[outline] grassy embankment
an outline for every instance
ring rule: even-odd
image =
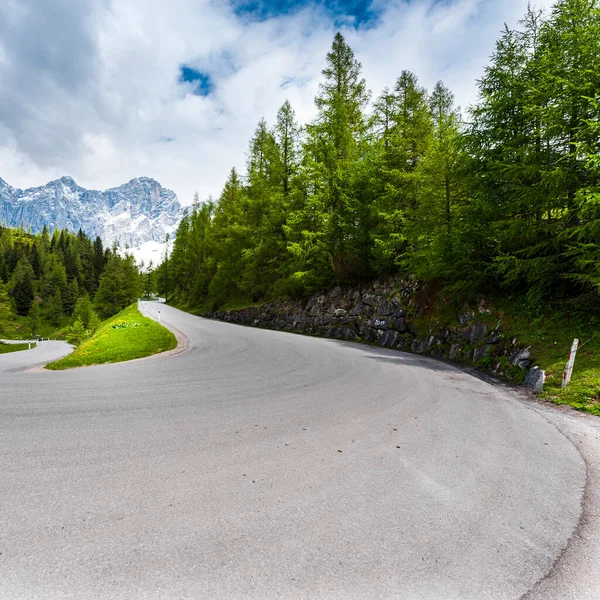
[[[516,336],[522,344],[531,345],[534,363],[546,371],[546,380],[543,391],[538,397],[559,404],[566,404],[583,411],[600,416],[600,323],[597,318],[583,315],[577,316],[563,312],[536,318],[526,318],[518,311],[508,310],[504,312],[503,328],[508,334]],[[574,337],[580,340],[571,381],[565,389],[561,387],[563,373]]]
[[[476,319],[487,324],[491,330],[501,321],[501,338],[516,338],[520,347],[531,346],[531,361],[546,373],[544,391],[537,395],[540,399],[559,404],[569,405],[579,410],[600,416],[600,319],[580,311],[569,311],[564,307],[548,309],[542,314],[530,312],[525,301],[496,298],[488,302],[493,308],[492,314],[478,314],[475,306]],[[435,300],[428,314],[409,320],[421,335],[432,334],[437,330],[447,327],[458,327],[458,309]],[[473,366],[483,371],[492,371],[499,362],[505,379],[517,384],[521,384],[527,372],[517,367],[510,367],[507,357],[497,358],[490,354],[474,364],[468,359],[460,361],[465,365]],[[571,381],[565,389],[561,387],[563,374],[574,338],[580,340]]]
[[[134,304],[102,323],[93,336],[77,347],[73,353],[56,362],[48,364],[46,368],[54,370],[60,370],[88,365],[120,362],[145,357],[175,348],[177,344],[175,336],[160,324],[147,317],[142,316]]]
[[[13,352],[21,351],[30,349],[28,343],[16,344],[6,344],[0,341],[0,354],[3,354]],[[31,349],[35,348],[36,344],[32,342]]]

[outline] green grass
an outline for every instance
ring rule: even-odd
[[[25,343],[21,344],[6,344],[0,341],[0,354],[26,350],[30,349],[29,344]],[[36,343],[31,344],[31,349],[35,348]]]
[[[546,380],[543,391],[538,397],[559,404],[566,404],[583,411],[600,416],[600,322],[592,316],[573,316],[565,312],[534,318],[529,318],[510,306],[504,313],[502,327],[507,333],[518,338],[520,345],[531,345],[534,363],[546,371]],[[574,337],[580,340],[571,381],[565,389],[561,387],[563,373]]]
[[[110,319],[104,321],[92,337],[85,341],[71,354],[58,361],[48,364],[46,368],[54,370],[59,370],[96,364],[120,362],[144,357],[175,348],[177,344],[175,336],[161,325],[149,318],[141,315],[135,304],[128,307]]]

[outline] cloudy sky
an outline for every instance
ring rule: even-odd
[[[260,117],[272,123],[279,105],[289,98],[301,123],[315,116],[313,100],[333,35],[340,29],[362,64],[367,82],[375,97],[386,86],[392,86],[403,68],[414,71],[428,89],[440,78],[452,89],[461,107],[476,100],[475,80],[480,76],[504,22],[513,26],[526,10],[527,0],[0,0],[0,177],[15,187],[37,186],[64,175],[71,175],[82,186],[99,189],[115,186],[141,175],[151,176],[178,193],[181,202],[189,205],[196,190],[204,200],[210,193],[217,197],[231,166],[243,168],[248,141]],[[551,0],[537,0],[535,6],[551,6]]]

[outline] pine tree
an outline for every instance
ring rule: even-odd
[[[287,99],[277,113],[277,120],[275,128],[275,138],[280,150],[282,189],[284,197],[288,198],[292,192],[293,180],[297,172],[300,160],[300,151],[299,147],[300,139],[300,129],[296,121],[295,114],[290,102]]]
[[[19,261],[13,274],[10,294],[14,299],[18,315],[28,315],[34,299],[34,272],[27,258],[23,257]]]
[[[93,331],[96,328],[99,321],[98,317],[93,308],[93,304],[87,294],[79,299],[71,317],[70,322],[72,326],[78,321],[80,321],[85,329]]]
[[[351,178],[352,170],[362,155],[366,131],[366,123],[364,113],[369,97],[365,81],[361,76],[361,66],[341,34],[337,33],[327,57],[327,66],[322,72],[325,80],[320,84],[315,103],[319,111],[315,121],[307,127],[304,168],[309,181],[308,193],[300,213],[290,223],[305,229],[295,233],[300,238],[290,249],[298,256],[303,254],[316,281],[324,281],[332,275],[344,277],[363,272],[364,266],[357,248],[358,242],[362,237],[359,227],[361,214],[364,210],[352,193]]]
[[[465,164],[466,158],[462,149],[460,128],[461,124],[460,116],[454,105],[454,95],[442,83],[438,81],[429,99],[429,108],[433,125],[433,129],[430,141],[419,165],[419,184],[417,206],[414,215],[408,226],[408,235],[412,248],[407,262],[412,272],[427,280],[437,279],[454,276],[454,269],[460,264],[460,269],[465,268],[460,257],[461,248],[456,246],[455,228],[460,226],[468,200],[465,172]]]
[[[27,324],[32,338],[38,334],[38,330],[40,323],[40,309],[38,301],[33,301],[30,306],[27,316]]]
[[[430,146],[433,127],[426,90],[419,86],[417,76],[408,71],[403,71],[397,80],[393,95],[386,91],[376,104],[372,124],[376,133],[381,131],[378,141],[380,148],[376,162],[380,175],[379,189],[375,193],[371,206],[374,224],[371,230],[372,244],[372,265],[376,273],[394,272],[401,263],[409,245],[415,241],[408,238],[407,222],[416,219],[422,176],[421,166]]]
[[[70,327],[67,336],[67,340],[71,343],[77,345],[81,344],[82,341],[89,336],[89,332],[85,328],[81,321],[77,319]]]
[[[133,257],[129,255],[123,258],[116,254],[112,254],[100,279],[100,283],[95,298],[96,305],[101,316],[107,318],[118,312],[133,302],[139,295],[139,274]]]
[[[61,317],[63,312],[63,301],[60,289],[57,289],[54,296],[48,306],[47,313],[48,318],[54,326],[59,326]]]
[[[80,292],[79,291],[79,286],[76,279],[72,279],[64,288],[62,299],[63,303],[63,311],[68,315],[72,314],[78,300]]]

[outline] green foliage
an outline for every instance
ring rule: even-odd
[[[0,331],[3,331],[6,327],[11,318],[10,302],[7,293],[0,284]]]
[[[298,127],[289,101],[280,108],[273,128],[262,118],[250,142],[245,176],[232,169],[217,203],[200,203],[198,198],[180,225],[171,256],[154,273],[160,291],[182,305],[210,308],[232,302],[256,302],[282,295],[301,296],[339,281],[349,282],[396,272],[412,273],[441,290],[455,303],[483,292],[525,298],[528,308],[538,313],[550,303],[583,306],[590,311],[600,311],[600,51],[600,12],[598,0],[559,0],[547,15],[530,8],[516,29],[505,27],[479,85],[479,98],[463,122],[450,91],[439,81],[430,94],[419,82],[416,74],[406,71],[369,106],[369,95],[360,65],[341,34],[336,35],[322,71],[323,78],[315,102],[319,113],[305,128]]]
[[[67,341],[76,345],[79,345],[85,339],[89,337],[90,333],[84,326],[80,319],[76,319],[72,325],[69,328],[67,335]]]
[[[100,315],[106,318],[121,310],[132,302],[140,295],[140,278],[139,271],[132,256],[122,257],[115,253],[109,259],[100,278],[99,285],[95,298],[95,303]]]
[[[113,250],[105,249],[99,237],[93,243],[81,230],[76,234],[63,230],[56,230],[51,235],[46,227],[43,232],[34,235],[19,228],[15,229],[0,227],[0,334],[10,337],[23,337],[26,331],[43,332],[45,336],[54,334],[55,330],[65,325],[67,319],[73,312],[79,299],[86,295],[93,301],[101,278],[109,262],[125,265],[121,270],[126,272],[127,283],[124,287],[128,298],[125,304],[115,304],[112,314],[136,298],[137,282],[137,268],[130,257],[122,258]],[[83,321],[86,328],[94,329],[87,316]],[[98,324],[98,317],[94,316],[93,323]]]
[[[26,256],[22,257],[18,262],[12,277],[11,294],[14,299],[17,314],[22,315],[28,315],[34,299],[34,271]]]
[[[73,353],[56,362],[48,364],[46,368],[54,370],[59,370],[89,365],[118,362],[140,358],[175,348],[177,344],[175,336],[158,323],[140,314],[136,305],[132,305],[102,323],[93,336],[88,339],[86,331],[80,320],[76,321],[72,327],[72,340],[81,342]]]
[[[41,313],[39,303],[35,300],[31,305],[27,317],[28,327],[31,337],[35,337],[39,333],[38,331],[40,323]]]
[[[54,296],[48,305],[47,314],[49,321],[55,326],[59,325],[63,310],[63,302],[61,293],[60,289],[57,289]]]
[[[70,323],[72,327],[76,321],[80,321],[84,329],[89,330],[92,332],[97,328],[100,322],[98,316],[93,309],[93,305],[88,295],[87,294],[78,300],[72,315]]]

